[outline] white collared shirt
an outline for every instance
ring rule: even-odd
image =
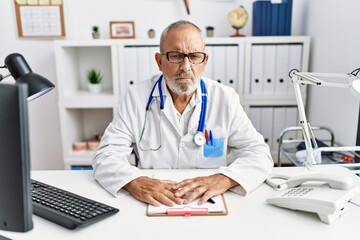
[[[172,108],[175,112],[175,113],[178,118],[181,130],[182,130],[183,136],[191,129],[188,129],[190,117],[191,117],[195,108],[196,104],[195,95],[199,93],[196,92],[191,98],[188,104],[184,110],[182,114],[177,110],[173,104],[172,103],[173,108]],[[169,94],[168,95],[171,99],[171,95]]]

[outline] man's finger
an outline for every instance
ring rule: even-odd
[[[192,191],[190,195],[188,195],[187,199],[184,200],[184,204],[187,204],[202,196],[207,190],[205,187],[200,187],[202,186],[198,187]]]

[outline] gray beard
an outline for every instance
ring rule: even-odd
[[[164,78],[166,82],[168,88],[173,92],[178,95],[188,95],[196,90],[199,83],[200,79],[199,77],[194,79],[194,82],[183,82],[179,80],[172,79],[167,76],[164,73]]]

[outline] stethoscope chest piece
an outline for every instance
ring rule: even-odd
[[[203,133],[204,132],[197,132],[194,137],[194,141],[196,145],[201,146],[205,144],[206,139]]]

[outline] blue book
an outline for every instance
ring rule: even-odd
[[[265,22],[264,33],[263,35],[267,36],[271,35],[271,7],[272,5],[270,1],[266,1],[265,3],[264,1],[265,7],[265,14],[264,12],[265,20],[264,18]]]
[[[284,2],[280,4],[279,3],[279,7],[278,18],[279,16],[278,23],[278,35],[288,35],[290,34],[286,34],[285,27],[286,18],[287,4],[288,3]]]
[[[265,1],[260,1],[260,15],[261,13],[260,22],[260,31],[259,36],[263,36],[265,33]]]
[[[286,18],[285,25],[285,35],[291,35],[291,30],[292,14],[292,0],[284,0],[286,5],[286,15],[285,20]]]
[[[260,1],[255,1],[253,4],[253,27],[252,25],[253,31],[253,36],[260,36],[261,28],[261,17],[262,19],[261,12],[261,5]]]
[[[266,23],[266,15],[265,17],[266,9],[266,4],[270,1],[268,0],[258,0],[253,3],[253,36],[261,36],[265,35]]]
[[[281,4],[271,4],[271,22],[270,35],[274,36],[279,35],[279,9]]]
[[[75,166],[71,166],[71,170],[93,170],[92,166],[88,166],[78,165],[80,166],[77,165]]]

